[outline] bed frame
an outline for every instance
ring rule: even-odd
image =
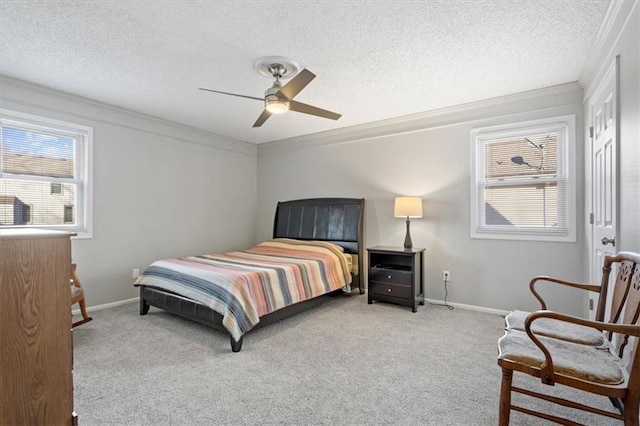
[[[364,293],[363,266],[365,251],[363,239],[364,199],[344,198],[315,198],[282,202],[278,202],[274,219],[273,238],[290,238],[302,240],[311,240],[328,241],[343,247],[345,252],[357,255],[358,274],[353,276],[351,287],[353,292],[357,286],[360,295]],[[150,305],[185,318],[227,332],[222,323],[223,316],[200,303],[171,292],[147,286],[140,286],[140,315],[147,315]],[[343,293],[341,289],[318,297],[291,305],[261,317],[259,322],[252,330],[275,322],[323,303],[328,298]],[[230,336],[232,352],[238,352],[242,349],[243,337],[237,342]]]

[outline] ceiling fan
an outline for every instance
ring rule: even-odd
[[[223,94],[257,100],[264,102],[265,108],[252,127],[260,127],[273,114],[280,114],[289,111],[294,111],[334,120],[340,119],[341,115],[330,111],[319,108],[293,100],[294,97],[317,76],[306,69],[302,69],[293,79],[283,86],[280,79],[287,74],[291,73],[291,69],[281,63],[273,63],[264,65],[265,71],[269,73],[275,80],[272,86],[266,90],[264,98],[243,95],[204,88],[199,88],[200,90]]]

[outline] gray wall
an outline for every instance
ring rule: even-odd
[[[3,77],[0,107],[89,126],[94,128],[93,219],[93,239],[75,239],[72,243],[72,258],[78,265],[78,274],[85,288],[89,307],[136,297],[137,292],[132,285],[132,268],[145,268],[153,260],[165,257],[235,250],[254,244],[256,215],[256,149],[254,145],[188,129],[178,125],[98,104],[94,102],[25,84]]]
[[[366,198],[366,245],[401,245],[404,238],[404,221],[393,217],[393,198],[398,195],[419,195],[424,197],[425,218],[412,221],[413,245],[427,248],[426,269],[427,297],[440,300],[445,296],[440,271],[447,268],[452,274],[448,300],[455,303],[502,310],[514,308],[531,309],[537,307],[526,286],[531,275],[548,274],[575,280],[587,278],[585,219],[589,206],[584,194],[585,163],[583,101],[597,79],[599,69],[621,55],[621,122],[620,249],[640,252],[640,46],[640,20],[637,2],[620,2],[621,13],[609,25],[588,57],[580,84],[571,84],[324,134],[256,146],[133,113],[1,77],[0,107],[94,127],[94,238],[73,241],[73,254],[92,306],[128,299],[136,296],[130,271],[163,257],[245,248],[270,237],[276,201],[308,197],[341,196]],[[470,128],[573,113],[577,118],[577,243],[558,243],[476,240],[469,238]],[[553,292],[554,308],[583,314],[584,297],[564,291]]]
[[[420,195],[424,197],[425,218],[412,221],[413,245],[427,247],[427,298],[441,299],[445,296],[440,271],[447,268],[452,274],[448,300],[458,303],[500,309],[532,309],[536,307],[526,285],[530,277],[537,274],[548,274],[581,281],[588,279],[589,228],[586,219],[591,208],[589,197],[584,197],[584,182],[591,178],[585,168],[585,148],[590,141],[585,136],[585,100],[616,55],[620,55],[620,196],[619,249],[640,252],[640,77],[640,8],[638,1],[612,2],[612,8],[586,62],[579,80],[584,89],[559,93],[547,90],[498,99],[427,114],[337,133],[277,142],[260,146],[258,150],[258,240],[270,236],[272,209],[278,200],[315,196],[338,196],[363,197],[367,199],[366,231],[367,245],[386,244],[402,245],[404,233],[403,221],[392,216],[393,198],[397,195]],[[469,238],[469,130],[473,127],[574,112],[577,117],[577,217],[578,241],[574,243],[556,243],[473,240]],[[561,291],[549,295],[554,301],[552,308],[585,315],[587,298],[584,294]]]
[[[614,51],[621,55],[620,76],[620,88],[621,129],[620,146],[621,153],[620,176],[620,201],[621,214],[620,225],[620,249],[632,251],[640,253],[640,7],[636,7],[628,25]]]
[[[393,200],[395,196],[414,195],[424,197],[424,218],[413,220],[411,226],[414,246],[426,248],[426,298],[440,300],[444,299],[443,269],[451,271],[448,301],[466,305],[503,310],[515,308],[530,309],[537,307],[527,285],[532,275],[549,274],[577,281],[582,279],[584,263],[583,236],[580,231],[577,243],[559,243],[470,239],[470,130],[475,127],[513,122],[566,114],[576,114],[577,142],[583,140],[582,88],[576,84],[558,87],[450,109],[402,123],[402,128],[412,130],[408,132],[397,131],[394,123],[389,123],[387,135],[379,126],[374,130],[365,126],[330,143],[313,138],[304,138],[261,145],[258,150],[258,239],[268,238],[271,232],[273,209],[277,201],[306,197],[343,196],[348,197],[364,197],[366,201],[366,245],[402,245],[405,231],[404,219],[393,218]],[[583,299],[567,291],[557,290],[550,294],[557,302],[554,307],[576,314],[583,313]],[[576,149],[578,159],[577,206],[583,206],[583,145],[578,143]],[[578,231],[583,229],[582,214],[576,216]],[[378,132],[377,137],[365,137],[372,132]]]
[[[621,56],[621,86],[622,90],[620,96],[621,112],[621,206],[620,249],[640,252],[640,7],[636,7],[629,24],[615,49]]]

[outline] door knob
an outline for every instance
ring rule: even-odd
[[[601,239],[601,243],[604,245],[610,244],[615,247],[615,236],[611,238],[604,237]]]

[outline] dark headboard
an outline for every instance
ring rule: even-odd
[[[344,248],[345,252],[358,255],[358,265],[359,275],[362,276],[365,245],[363,239],[364,205],[364,199],[344,198],[315,198],[278,202],[276,210],[274,223],[273,238],[289,238],[303,240],[312,240],[329,241]]]

